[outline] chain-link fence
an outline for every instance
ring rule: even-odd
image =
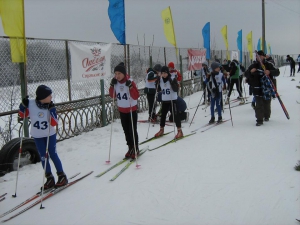
[[[102,43],[78,41],[37,39],[27,38],[27,62],[25,72],[25,87],[30,98],[35,98],[35,90],[41,83],[50,86],[53,91],[53,98],[58,105],[58,110],[63,114],[59,115],[62,123],[63,134],[58,134],[62,139],[67,138],[102,125],[101,118],[100,81],[72,81],[71,61],[70,59],[69,44],[73,42],[86,45],[105,44],[107,43]],[[156,64],[167,65],[170,61],[174,62],[176,68],[181,70],[185,73],[188,69],[188,48],[180,48],[177,55],[175,48],[134,45],[125,45],[113,44],[111,56],[111,77],[105,81],[105,92],[108,94],[109,82],[113,74],[113,68],[121,62],[125,63],[128,73],[136,83],[139,89],[144,87],[147,68],[152,67]],[[0,94],[1,98],[0,105],[0,147],[6,142],[13,138],[13,130],[19,128],[17,117],[17,112],[21,97],[21,84],[20,73],[21,69],[19,64],[11,62],[9,38],[5,37],[0,37]],[[196,80],[193,82],[187,80],[193,77],[192,73],[187,73],[191,76],[186,76],[182,86],[183,92],[183,97],[201,89],[200,81]],[[212,50],[210,63],[217,59],[221,62],[226,58],[226,51],[222,50]],[[284,56],[272,55],[278,67],[284,63]],[[140,109],[145,110],[147,107],[145,96],[141,96],[139,103]],[[248,52],[243,52],[244,65],[249,66],[251,62]],[[110,107],[110,99],[107,95],[105,104]],[[107,109],[108,121],[110,121],[110,109]],[[71,126],[73,118],[76,118],[76,125]],[[95,125],[96,126],[85,125],[81,125],[86,123]],[[86,105],[87,101],[92,104]]]

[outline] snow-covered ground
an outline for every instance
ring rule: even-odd
[[[139,169],[133,164],[115,181],[109,181],[124,165],[117,167],[98,179],[94,176],[110,167],[105,162],[108,158],[111,126],[100,128],[57,144],[57,148],[65,171],[69,176],[80,171],[82,175],[93,169],[94,173],[81,181],[43,202],[45,209],[41,210],[38,205],[5,224],[28,224],[32,225],[49,224],[67,224],[86,225],[90,224],[117,225],[141,224],[156,225],[192,224],[199,225],[286,225],[299,224],[294,218],[300,218],[300,174],[293,168],[300,158],[300,105],[296,101],[300,102],[299,88],[300,74],[296,73],[295,82],[289,76],[289,68],[282,67],[278,82],[278,91],[290,115],[290,121],[286,118],[277,99],[272,101],[272,114],[270,120],[260,127],[256,127],[254,111],[249,104],[232,109],[233,127],[230,121],[203,132],[199,130],[196,134],[156,150],[147,152],[138,159]],[[0,178],[0,194],[8,192],[6,199],[0,203],[0,215],[38,191],[42,183],[43,170],[40,164],[26,166],[19,171],[17,198],[11,197],[15,190],[16,172],[12,172]],[[127,149],[120,120],[113,122],[111,161],[111,165],[122,159]],[[191,128],[188,123],[183,123],[183,133],[187,134],[208,122],[210,118],[209,108],[205,112],[200,105]],[[159,125],[150,126],[148,135],[148,124],[140,123],[138,129],[140,142],[152,136],[159,130]],[[185,98],[190,112],[190,121],[193,116],[202,93],[200,92]],[[173,133],[148,143],[151,148],[172,139]],[[223,119],[230,119],[229,109],[225,109]],[[139,114],[139,119],[147,119],[147,112]],[[173,131],[173,126],[166,126],[165,131]],[[14,212],[0,219],[9,218]],[[236,92],[231,98],[237,98]],[[52,164],[53,173],[56,170]]]

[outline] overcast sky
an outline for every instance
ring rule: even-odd
[[[154,35],[154,46],[162,46],[171,47],[164,37],[161,15],[161,11],[169,6],[171,7],[177,42],[177,47],[190,48],[194,48],[203,47],[202,28],[207,22],[211,22],[211,39],[212,43],[216,43],[216,49],[225,49],[225,45],[222,37],[220,31],[224,25],[228,25],[228,38],[230,50],[237,50],[236,38],[238,30],[243,29],[243,50],[246,46],[246,36],[252,29],[253,33],[253,43],[256,49],[258,39],[262,34],[262,0],[125,0],[126,20],[126,38],[128,44],[138,44],[137,37],[138,36],[140,45],[144,45],[144,34],[145,36],[145,45],[152,45]],[[25,17],[26,37],[80,40],[118,43],[110,28],[110,23],[107,12],[108,6],[108,0],[25,0]],[[265,0],[266,37],[267,43],[271,44],[273,54],[300,54],[300,0]],[[5,35],[1,25],[0,32],[1,36]]]

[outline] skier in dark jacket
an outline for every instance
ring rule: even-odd
[[[291,55],[287,55],[286,61],[290,63],[290,76],[295,76],[295,62],[293,58],[291,57],[289,56]]]
[[[156,92],[156,85],[155,83],[156,81],[159,77],[162,66],[160,64],[156,64],[152,70],[152,68],[148,68],[147,73],[145,80],[145,84],[144,93],[147,94],[148,105],[149,107],[148,112],[149,116],[148,121],[150,121],[154,122],[156,119],[156,115],[155,111],[156,111],[154,104]]]
[[[269,121],[271,113],[271,97],[275,98],[275,93],[267,76],[278,76],[280,73],[279,69],[276,69],[272,64],[265,60],[265,56],[264,52],[260,50],[257,54],[257,60],[251,65],[249,67],[245,73],[248,82],[253,88],[253,94],[256,100],[255,114],[257,121],[256,126],[260,126],[263,125],[263,121]],[[265,72],[260,63],[260,59],[265,67]]]

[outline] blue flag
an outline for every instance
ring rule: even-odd
[[[111,23],[111,29],[117,39],[121,44],[125,45],[126,43],[125,24],[125,15],[124,0],[108,0],[109,2],[108,13]]]
[[[240,54],[240,61],[242,64],[242,58],[243,60],[242,53],[242,28],[238,33],[237,41],[237,45],[238,49],[240,52],[239,56]]]
[[[204,27],[203,26],[202,32],[204,43],[204,47],[206,50],[206,59],[210,59],[210,22],[207,22]]]
[[[261,50],[261,38],[259,38],[257,45],[257,49],[258,51]]]

